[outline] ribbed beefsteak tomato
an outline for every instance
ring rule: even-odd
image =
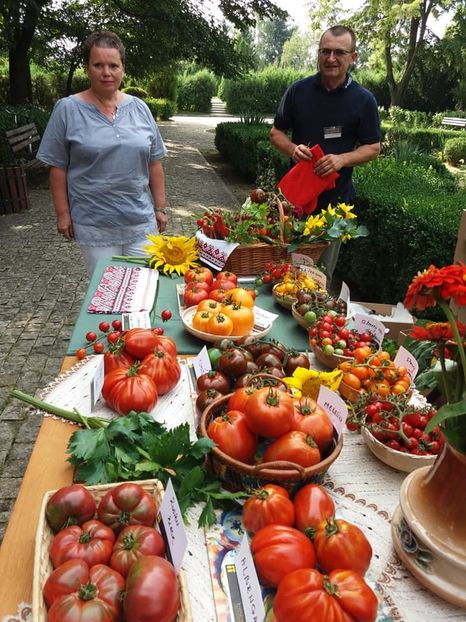
[[[294,414],[293,418],[292,429],[304,432],[310,435],[317,444],[321,452],[325,452],[331,444],[333,437],[333,425],[326,411],[313,399],[309,397],[294,398]]]
[[[73,525],[62,530],[53,537],[49,552],[51,561],[54,569],[66,561],[74,558],[83,560],[90,566],[97,564],[107,564],[110,558],[115,540],[115,534],[108,526],[97,520],[91,520],[79,525]]]
[[[325,573],[338,569],[351,569],[363,576],[369,567],[372,555],[372,548],[367,538],[361,529],[355,525],[343,519],[328,518],[319,525],[315,534],[314,543],[319,565]]]
[[[123,334],[123,338],[126,350],[137,359],[141,360],[148,354],[154,350],[157,346],[157,335],[149,328],[133,328]]]
[[[112,555],[110,559],[109,566],[118,572],[124,577],[126,577],[131,567],[136,560],[145,555],[165,556],[165,544],[161,535],[155,528],[142,525],[132,525],[125,528],[120,532],[114,545]]]
[[[263,585],[276,587],[285,576],[294,570],[301,568],[314,568],[316,561],[316,557],[313,544],[303,533],[291,527],[280,525],[269,525],[256,532],[251,541],[251,550],[260,580]]]
[[[96,510],[96,503],[91,493],[82,485],[78,484],[62,487],[53,494],[48,501],[46,507],[46,518],[48,523],[54,532],[57,532],[65,527],[75,524],[81,524],[93,518]]]
[[[258,390],[250,397],[245,406],[245,413],[248,426],[258,435],[269,438],[276,438],[286,433],[291,429],[293,414],[293,400],[290,395],[269,387],[265,387]]]
[[[155,383],[151,377],[143,372],[140,363],[136,363],[128,369],[118,368],[108,373],[105,377],[102,389],[102,395],[109,407],[121,415],[126,415],[133,410],[139,412],[148,412],[154,408],[158,400],[158,395]]]
[[[227,413],[218,416],[211,421],[207,429],[207,434],[216,444],[220,450],[232,458],[242,462],[250,464],[253,462],[257,447],[257,439],[255,435],[248,427],[244,414],[239,411],[228,411]]]
[[[176,386],[181,376],[181,370],[177,358],[167,353],[160,350],[156,350],[148,355],[142,360],[141,365],[142,370],[152,378],[156,386],[158,395],[164,395]]]
[[[267,484],[255,491],[247,500],[243,506],[242,516],[244,527],[253,534],[269,524],[277,524],[290,526],[294,526],[295,514],[294,506],[286,489],[280,486],[272,484]]]
[[[336,570],[325,576],[314,569],[307,568],[297,570],[284,577],[279,586],[275,596],[273,605],[276,622],[308,622],[312,620],[330,622],[375,622],[377,617],[378,601],[375,594],[360,575],[350,570]]]
[[[107,492],[100,502],[97,511],[99,520],[109,526],[115,533],[119,533],[123,528],[132,525],[144,525],[152,527],[154,525],[157,513],[157,506],[153,497],[139,485],[135,483],[128,482],[115,487]]]
[[[164,558],[153,556],[145,556],[136,561],[132,566],[128,574],[126,582],[126,590],[123,605],[126,622],[173,622],[176,618],[180,603],[180,596],[176,574],[172,565]]]

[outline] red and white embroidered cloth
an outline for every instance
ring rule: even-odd
[[[152,309],[155,299],[158,277],[158,271],[142,267],[128,267],[111,265],[106,268],[88,307],[88,313],[107,313],[112,314],[148,311]]]

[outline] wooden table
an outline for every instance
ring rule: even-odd
[[[5,615],[15,613],[20,602],[31,602],[35,536],[43,494],[48,491],[72,483],[73,469],[64,459],[69,438],[78,427],[49,417],[44,417],[9,522],[0,551],[0,618]],[[67,356],[64,360],[61,371],[68,371],[76,361],[75,357]]]

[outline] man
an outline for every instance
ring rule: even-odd
[[[335,171],[340,175],[333,190],[323,192],[318,198],[318,209],[326,208],[330,202],[334,205],[338,202],[353,203],[354,191],[351,178],[353,167],[375,159],[380,151],[380,123],[376,101],[372,93],[355,82],[348,71],[357,58],[355,34],[350,28],[338,25],[330,28],[324,32],[319,43],[318,58],[319,73],[294,83],[287,89],[280,103],[270,134],[271,143],[281,152],[289,156],[294,164],[302,160],[311,160],[312,156],[309,147],[319,144],[325,155],[315,163],[315,174],[324,177]],[[326,267],[328,281],[330,281],[337,261],[340,242],[331,245],[321,258]],[[287,135],[291,129],[291,138]]]

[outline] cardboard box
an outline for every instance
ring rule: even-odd
[[[414,323],[414,318],[400,301],[397,305],[350,301],[351,314],[356,311],[359,313],[367,313],[383,323],[388,330],[386,337],[396,340],[400,344],[405,339],[406,333],[409,333]]]

